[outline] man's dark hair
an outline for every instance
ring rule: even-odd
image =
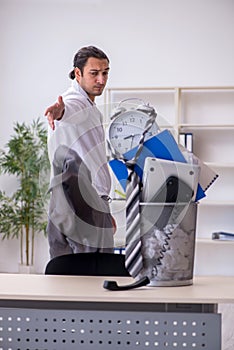
[[[74,68],[76,67],[80,69],[82,76],[83,74],[84,67],[88,59],[88,58],[92,57],[100,59],[106,59],[109,63],[109,60],[106,54],[101,50],[93,46],[87,46],[89,47],[84,47],[79,50],[75,55],[74,57],[73,64]],[[70,72],[69,76],[71,79],[75,79],[75,74],[74,69]]]

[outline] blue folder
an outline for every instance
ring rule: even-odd
[[[178,146],[173,136],[169,130],[164,130],[155,136],[144,142],[143,148],[138,159],[134,169],[139,176],[142,181],[144,165],[146,157],[152,157],[174,161],[183,162],[187,162],[183,155]],[[114,173],[121,185],[124,191],[126,190],[126,183],[128,175],[128,170],[124,162],[117,159],[112,159],[109,163]],[[125,160],[129,160],[133,159],[137,151],[138,147],[135,147],[123,155]],[[200,184],[198,186],[196,201],[206,196]]]

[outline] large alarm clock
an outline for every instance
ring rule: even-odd
[[[143,132],[145,128],[147,122],[154,112],[156,118],[156,114],[157,115],[153,107],[144,104],[134,108],[126,109],[120,105],[126,100],[123,100],[115,111],[111,121],[107,130],[107,139],[108,143],[113,155],[117,157],[125,153],[138,145]],[[155,121],[152,126],[146,134],[144,140],[147,140],[158,133],[159,127]]]

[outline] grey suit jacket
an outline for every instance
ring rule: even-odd
[[[92,250],[101,250],[112,249],[114,244],[113,239],[113,229],[112,216],[110,212],[109,203],[101,198],[92,184],[91,179],[90,171],[76,152],[68,147],[62,145],[56,150],[53,162],[53,169],[54,177],[51,182],[50,186],[51,198],[50,197],[48,232],[49,236],[53,236],[53,232],[58,236],[58,231],[62,235],[82,245],[87,247],[87,251]]]

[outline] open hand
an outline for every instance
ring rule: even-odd
[[[64,112],[65,104],[64,104],[62,96],[58,96],[58,101],[54,104],[46,109],[45,114],[47,117],[49,124],[53,131],[55,129],[55,125],[54,120],[60,120],[62,117]]]

